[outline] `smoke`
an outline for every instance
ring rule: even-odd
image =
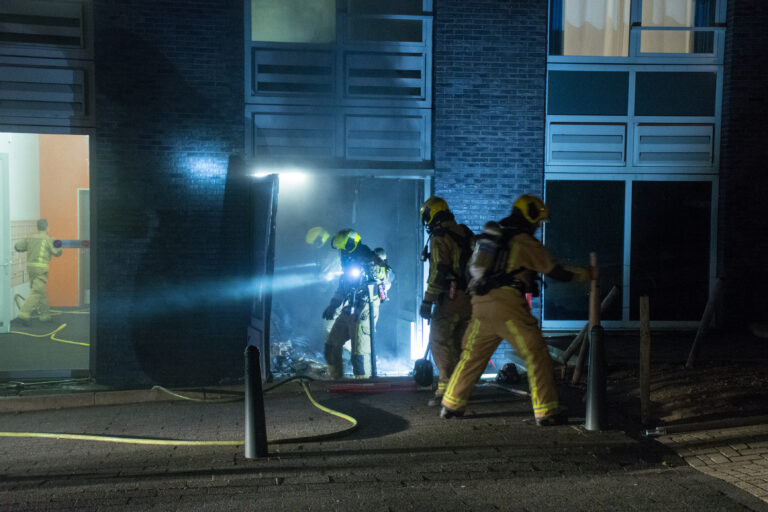
[[[277,212],[276,265],[287,272],[314,271],[314,285],[276,288],[273,298],[271,345],[289,346],[295,339],[308,358],[322,353],[329,326],[320,318],[338,286],[339,269],[329,271],[329,260],[338,259],[338,252],[330,247],[330,238],[323,247],[308,245],[304,237],[310,228],[321,226],[332,236],[341,229],[350,228],[361,234],[361,243],[372,249],[379,247],[384,248],[394,272],[394,281],[387,300],[381,306],[374,339],[378,370],[381,375],[408,375],[412,370],[412,328],[420,301],[422,231],[417,214],[423,197],[423,182],[416,180],[364,177],[336,177],[310,174],[302,185],[288,185],[281,180]],[[419,344],[419,358],[424,355]]]

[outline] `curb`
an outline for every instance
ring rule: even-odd
[[[135,403],[158,402],[183,401],[184,399],[170,394],[159,389],[145,389],[143,390],[106,391],[77,392],[73,393],[49,395],[10,397],[0,398],[0,413],[27,412],[34,411],[130,404]],[[242,386],[229,388],[219,388],[215,391],[178,391],[188,397],[200,400],[230,398],[233,393],[242,393]]]

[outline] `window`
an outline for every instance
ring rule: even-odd
[[[555,55],[586,56],[627,56],[629,47],[630,9],[630,0],[560,0],[551,2],[550,17],[550,54]]]
[[[550,55],[570,56],[624,57],[646,54],[712,54],[716,52],[715,29],[718,0],[551,0],[550,5]]]
[[[715,14],[715,0],[644,0],[642,4],[642,27],[654,27],[660,30],[643,30],[641,38],[641,53],[712,53],[714,44],[714,32],[693,32],[689,27],[708,27],[713,25]]]
[[[251,0],[251,41],[293,43],[329,43],[336,40],[336,9],[335,0],[282,0],[278,2],[271,0]]]

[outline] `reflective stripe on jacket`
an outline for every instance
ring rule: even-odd
[[[27,252],[27,266],[37,268],[48,269],[50,260],[52,256],[60,256],[63,250],[53,247],[53,239],[45,232],[38,232],[16,243],[14,248],[18,252]]]

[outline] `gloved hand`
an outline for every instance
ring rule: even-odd
[[[322,318],[326,320],[333,320],[336,311],[341,303],[336,299],[332,299],[328,307],[324,310],[322,314]]]
[[[431,319],[432,313],[432,307],[433,303],[429,301],[423,300],[420,307],[419,313],[421,317],[427,320]]]

